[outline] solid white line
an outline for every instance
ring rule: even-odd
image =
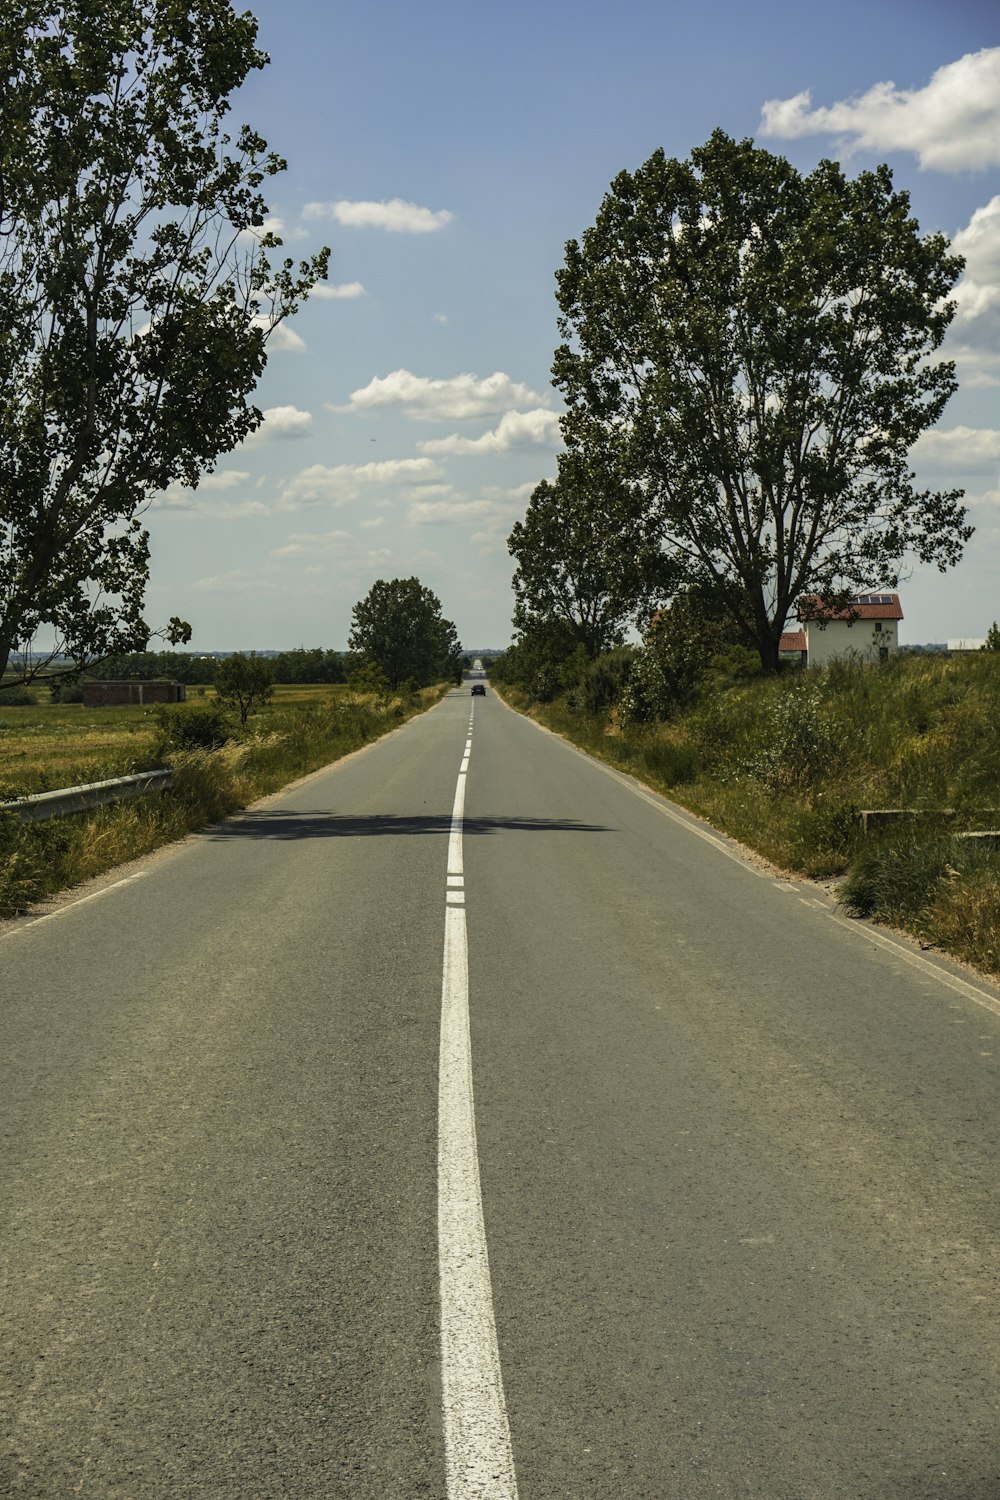
[[[450,829],[447,868],[448,875],[463,875],[462,821],[464,814],[464,805],[466,781],[466,773],[459,773]]]
[[[950,973],[939,965],[922,957],[889,936],[881,929],[863,922],[842,918],[820,901],[814,900],[811,904],[824,910],[829,919],[855,936],[869,939],[876,945],[891,952],[911,966],[935,978],[949,988],[995,1014],[1000,1016],[1000,996]],[[596,769],[612,777],[629,791],[670,819],[716,848],[751,874],[767,878],[768,870],[755,868],[741,854],[726,846],[722,839],[695,825],[692,820],[669,807],[625,774],[588,755],[570,742],[524,715],[519,715],[540,732],[549,734]],[[781,890],[796,891],[794,885],[772,879],[772,885]],[[510,713],[517,712],[504,703]]]
[[[55,911],[38,917],[25,919],[13,927],[2,936],[10,937],[44,923],[61,918],[82,905],[101,898],[129,883],[145,877],[148,871],[139,871],[88,895],[79,898]]]
[[[517,1500],[517,1488],[499,1357],[482,1204],[474,1110],[468,984],[468,940],[463,896],[449,889],[445,914],[439,1078],[438,1214],[443,1418],[448,1500]],[[466,774],[459,774],[453,811],[448,864],[449,876],[461,872]]]
[[[909,949],[882,930],[866,923],[844,918],[833,912],[827,911],[829,919],[849,933],[886,950],[980,1006],[1000,1016],[1000,998],[946,970]]]

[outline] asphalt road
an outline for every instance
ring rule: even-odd
[[[839,915],[822,892],[773,877],[689,818],[520,719],[491,695],[475,702],[462,825],[475,1116],[497,1348],[520,1500],[996,1500],[1000,1495],[999,1001],[993,988]],[[443,1435],[438,1240],[438,1081],[447,867],[471,705],[466,689],[380,743],[229,822],[0,931],[0,1496],[91,1500],[507,1500],[488,1483],[462,1491]]]

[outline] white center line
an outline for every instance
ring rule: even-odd
[[[449,841],[442,993],[439,1083],[438,1216],[443,1415],[448,1500],[517,1500],[517,1488],[499,1356],[483,1215],[474,1110],[468,984],[468,944],[464,900],[462,835],[468,756],[468,748],[457,781]]]

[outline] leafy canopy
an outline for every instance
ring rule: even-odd
[[[140,614],[148,570],[148,538],[137,516],[153,495],[175,482],[191,486],[261,422],[250,397],[265,365],[267,338],[326,271],[328,250],[297,266],[288,258],[272,266],[269,253],[282,243],[265,229],[264,183],[286,165],[249,126],[226,132],[231,93],[268,59],[256,46],[256,21],[220,0],[5,0],[0,17],[0,674],[13,651],[26,651],[41,630],[79,665],[112,652],[144,648],[150,633]],[[174,642],[191,634],[175,619],[167,633]]]
[[[453,623],[443,618],[439,599],[415,577],[405,579],[377,580],[365,598],[354,605],[352,612],[352,626],[348,639],[349,647],[382,670],[392,690],[407,682],[420,686],[461,676],[461,647]]]
[[[921,236],[905,193],[895,191],[886,165],[848,180],[838,164],[826,160],[804,178],[786,160],[717,132],[685,162],[658,151],[637,171],[616,177],[593,226],[567,246],[565,266],[557,273],[562,343],[552,371],[568,405],[562,428],[569,448],[603,448],[619,471],[628,474],[661,530],[665,552],[689,586],[708,586],[756,645],[764,670],[776,670],[781,629],[798,595],[808,591],[838,603],[864,587],[895,587],[908,554],[944,569],[956,563],[970,534],[959,492],[916,491],[907,453],[921,432],[939,418],[956,385],[953,364],[936,356],[955,308],[946,298],[963,266],[941,235]]]
[[[550,618],[566,623],[572,643],[582,645],[589,658],[622,643],[628,622],[639,613],[648,618],[663,580],[657,527],[652,515],[611,467],[579,449],[558,455],[558,476],[555,482],[542,481],[532,493],[524,520],[515,524],[508,540],[508,549],[518,562],[513,581],[516,603],[513,623],[519,632],[534,634],[539,623]]]
[[[233,653],[219,661],[216,667],[214,680],[217,699],[239,711],[241,723],[245,725],[252,710],[269,702],[272,696],[275,679],[275,666],[269,658],[258,656],[254,653]]]

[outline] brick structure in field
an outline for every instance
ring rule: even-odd
[[[166,679],[150,680],[99,680],[85,681],[82,685],[84,706],[94,707],[130,705],[174,704],[185,701],[185,685]]]

